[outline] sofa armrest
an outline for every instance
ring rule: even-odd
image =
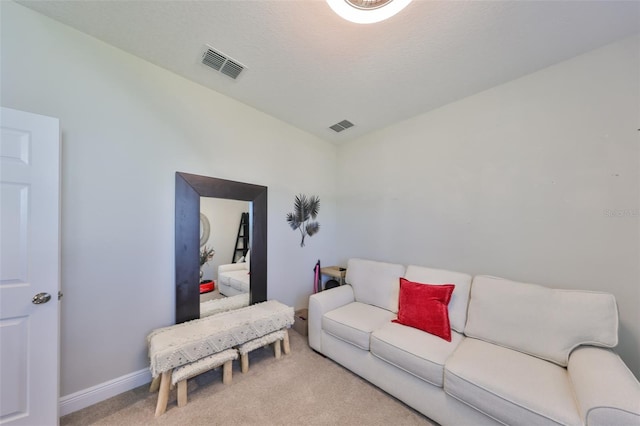
[[[568,373],[574,388],[579,410],[584,423],[588,426],[607,425],[640,425],[640,385],[638,381],[617,354],[607,349],[588,346],[583,346],[576,349],[571,353],[568,364]]]
[[[232,263],[234,264],[229,264],[219,265],[218,268],[218,273],[225,272],[240,270],[245,270],[247,269],[245,263]]]
[[[324,314],[339,307],[355,301],[353,289],[350,285],[343,285],[311,295],[309,299],[308,320],[308,337],[310,347],[321,353],[321,336],[322,318]]]

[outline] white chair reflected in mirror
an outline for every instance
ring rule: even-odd
[[[250,252],[249,250],[243,260],[237,263],[221,265],[218,266],[218,289],[221,295],[229,297],[247,293],[249,293],[250,287]]]

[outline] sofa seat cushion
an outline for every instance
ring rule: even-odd
[[[370,350],[370,336],[373,331],[392,321],[395,317],[394,313],[378,307],[358,302],[354,302],[328,312],[322,317],[322,328],[328,333],[344,341],[366,350]]]
[[[577,408],[569,377],[566,369],[555,364],[520,352],[479,340],[466,337],[445,364],[445,391],[450,395],[505,424],[512,425],[577,425],[582,424]]]
[[[371,353],[375,356],[427,382],[439,387],[443,386],[445,362],[459,344],[465,338],[462,334],[452,331],[451,336],[451,342],[412,327],[405,326],[397,323],[388,323],[373,332],[371,336]]]
[[[229,271],[219,275],[219,279],[221,283],[229,286],[243,292],[248,292],[250,284],[250,276],[248,271],[243,269],[244,270]]]

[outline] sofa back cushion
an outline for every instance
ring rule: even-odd
[[[448,308],[449,317],[451,328],[461,333],[464,332],[465,325],[467,317],[467,311],[472,277],[467,274],[438,269],[434,269],[420,266],[408,265],[404,278],[414,282],[419,282],[425,284],[454,284],[455,286]]]
[[[398,313],[399,282],[399,278],[403,276],[405,272],[405,267],[400,264],[394,264],[361,259],[350,259],[348,263],[345,281],[353,287],[355,299],[356,301],[379,307],[395,313]]]
[[[606,347],[615,347],[618,341],[618,313],[615,299],[612,294],[584,291],[552,289],[537,285],[516,282],[489,276],[477,276],[473,278],[465,335],[513,349],[550,361],[563,366],[567,365],[569,355],[575,347],[584,344]]]

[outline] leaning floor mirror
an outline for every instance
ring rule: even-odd
[[[175,173],[175,254],[176,324],[200,318],[200,259],[201,235],[200,202],[202,196],[222,199],[248,201],[251,205],[251,220],[249,224],[251,240],[249,304],[258,303],[266,300],[267,296],[267,187],[263,186],[179,172]]]

